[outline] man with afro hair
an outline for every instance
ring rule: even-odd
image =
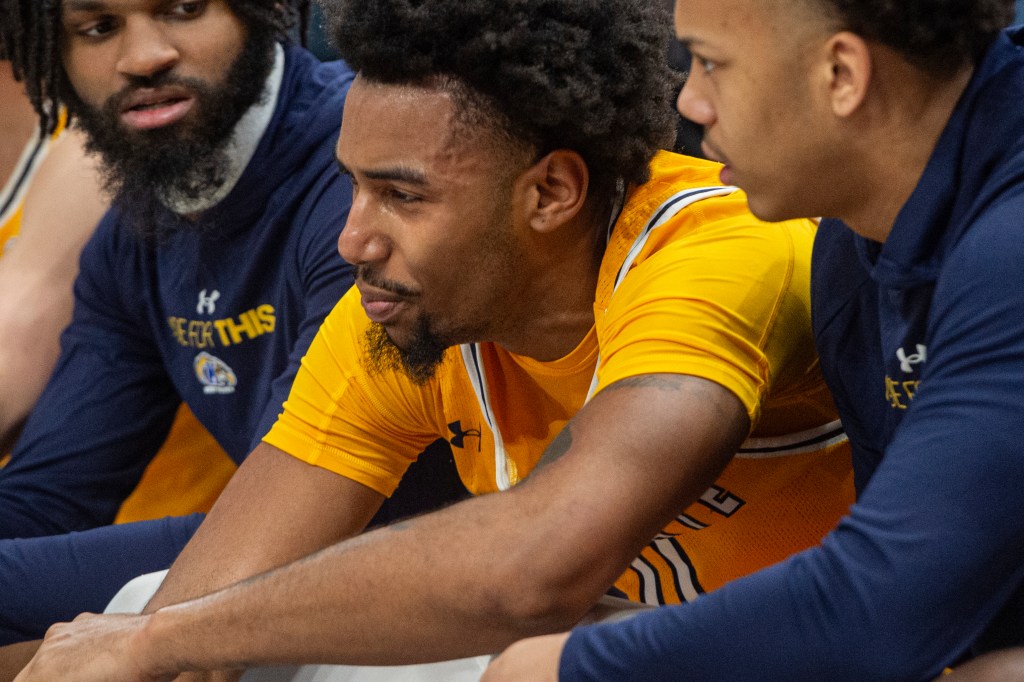
[[[84,616],[71,625],[57,626],[21,679],[107,680],[133,674],[140,679],[169,679],[178,672],[245,668],[258,663],[312,662],[387,666],[493,653],[525,633],[547,633],[579,621],[607,592],[651,605],[691,600],[735,577],[811,545],[837,521],[851,500],[849,451],[818,370],[809,324],[811,220],[766,224],[750,215],[743,194],[718,182],[719,164],[658,151],[674,139],[673,79],[664,61],[670,19],[649,0],[351,0],[328,7],[341,53],[357,71],[343,116],[336,158],[355,190],[339,253],[356,268],[356,285],[329,315],[304,359],[280,419],[246,461],[140,616]],[[352,538],[399,482],[421,448],[440,435],[450,441],[458,469],[473,499]]]
[[[601,626],[519,644],[507,651],[485,679],[592,681],[704,679],[771,680],[926,680],[981,652],[1024,644],[1024,522],[1020,513],[1024,466],[1020,437],[1024,367],[1024,109],[1024,30],[1006,27],[1014,15],[1011,0],[677,0],[676,31],[694,55],[690,78],[677,103],[684,115],[705,126],[705,150],[727,163],[726,178],[747,190],[753,212],[769,220],[801,215],[833,216],[821,224],[813,250],[812,316],[822,367],[850,436],[859,500],[821,546],[732,584],[694,604],[644,615],[618,626]],[[969,666],[957,679],[1022,680],[1019,649]],[[780,174],[778,159],[795,162]]]

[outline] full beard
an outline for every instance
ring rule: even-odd
[[[127,224],[140,238],[158,240],[186,227],[199,233],[214,227],[197,215],[183,222],[163,207],[167,197],[188,201],[207,196],[224,185],[230,165],[228,143],[235,127],[244,114],[261,99],[274,59],[274,33],[268,29],[251,29],[242,51],[232,64],[221,83],[213,84],[195,79],[177,77],[167,72],[144,78],[136,78],[132,84],[109,98],[101,108],[92,108],[73,95],[68,105],[70,112],[87,135],[86,150],[102,155],[103,186],[120,208]],[[161,87],[172,84],[185,86],[196,98],[193,121],[183,121],[153,130],[129,130],[119,123],[123,100],[139,87]]]

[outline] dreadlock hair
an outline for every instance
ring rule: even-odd
[[[3,19],[0,29],[0,52],[11,61],[15,78],[23,82],[27,96],[40,118],[41,132],[44,136],[52,134],[58,124],[60,107],[78,101],[67,78],[61,58],[61,14],[62,0],[0,0],[0,15]],[[250,32],[271,30],[286,40],[289,30],[308,15],[309,0],[225,0]]]
[[[532,147],[539,156],[561,147],[579,152],[589,167],[592,194],[610,194],[618,180],[640,184],[649,178],[648,164],[657,149],[673,143],[676,116],[671,104],[675,78],[664,60],[671,24],[662,4],[646,0],[334,0],[324,7],[332,35],[344,59],[366,80],[383,84],[434,87],[451,92],[456,109],[456,121],[488,121],[502,136]]]
[[[947,76],[964,67],[978,62],[999,31],[1012,22],[1015,13],[1014,0],[814,0],[824,12],[838,22],[837,30],[847,30],[895,50],[916,67],[937,77]]]

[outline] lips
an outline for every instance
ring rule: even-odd
[[[725,185],[733,185],[733,172],[731,167],[721,154],[705,139],[701,144],[702,153],[707,159],[724,164],[720,172],[720,181]]]
[[[187,90],[177,87],[166,87],[162,88],[145,88],[134,91],[125,101],[121,107],[121,120],[130,127],[141,130],[163,127],[174,123],[185,117],[194,105],[195,99]]]
[[[357,281],[356,285],[360,292],[362,305],[368,317],[374,322],[381,324],[386,324],[396,318],[407,304],[402,297],[387,291]]]

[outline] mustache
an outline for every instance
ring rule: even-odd
[[[381,277],[376,271],[365,265],[359,265],[356,269],[356,280],[361,281],[370,286],[402,297],[409,298],[417,296],[419,292],[414,290],[409,287],[398,282]]]

